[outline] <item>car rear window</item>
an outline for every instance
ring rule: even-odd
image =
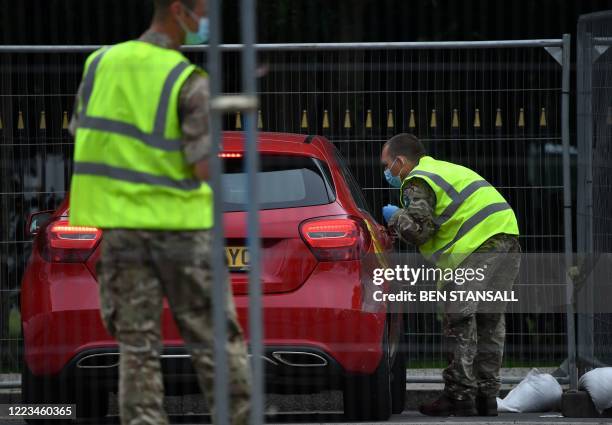
[[[328,204],[335,200],[335,193],[327,164],[315,158],[298,156],[270,155],[261,155],[260,160],[260,171],[258,172],[259,204],[259,209],[276,209],[300,207]],[[248,196],[243,158],[224,159],[225,171],[222,177],[222,181],[224,204],[224,211],[228,212],[243,211],[247,209]]]

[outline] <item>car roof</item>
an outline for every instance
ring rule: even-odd
[[[298,154],[310,156],[320,159],[325,159],[325,155],[324,150],[326,150],[325,144],[330,144],[327,140],[319,136],[312,136],[301,134],[269,132],[258,132],[258,151],[264,153],[275,153]],[[244,132],[236,131],[225,131],[223,134],[223,151],[244,152]]]

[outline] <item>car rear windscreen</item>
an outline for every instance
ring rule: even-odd
[[[328,204],[335,200],[335,194],[330,173],[326,164],[315,158],[299,156],[269,155],[261,155],[260,160],[260,170],[257,175],[259,203],[259,209],[276,209],[300,207]],[[224,212],[246,211],[248,199],[247,186],[247,178],[244,168],[243,158],[231,158],[224,160],[225,171],[222,177],[222,183],[224,203]]]

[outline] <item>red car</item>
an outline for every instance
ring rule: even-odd
[[[336,148],[323,137],[291,134],[260,133],[260,204],[262,255],[262,273],[266,391],[277,393],[306,393],[329,389],[343,389],[345,415],[364,420],[384,419],[403,410],[405,391],[405,363],[400,343],[403,332],[401,315],[388,313],[386,304],[380,303],[378,312],[363,308],[361,300],[365,289],[360,277],[364,255],[392,249],[392,239],[369,213],[362,192]],[[103,231],[94,228],[72,227],[68,224],[69,202],[67,198],[58,210],[48,215],[40,213],[31,219],[32,234],[36,234],[32,253],[23,279],[20,299],[24,342],[22,393],[26,403],[72,402],[77,404],[77,415],[83,417],[104,416],[107,412],[108,392],[116,392],[119,354],[117,342],[107,333],[101,321],[95,267]],[[226,250],[239,320],[248,339],[247,312],[248,253],[246,249],[246,198],[243,168],[243,134],[228,131],[224,136],[222,157],[226,166],[223,177]],[[164,348],[162,359],[166,394],[181,394],[200,391],[190,361],[165,300],[162,322]]]

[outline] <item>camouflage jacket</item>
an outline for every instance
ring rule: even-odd
[[[178,110],[182,133],[182,150],[187,163],[193,164],[207,157],[211,149],[208,120],[209,112],[209,90],[208,79],[197,73],[193,73],[187,78],[180,91],[178,105]],[[172,48],[171,41],[166,35],[152,31],[147,31],[138,39],[165,48]],[[72,117],[69,128],[71,134],[75,135],[79,121],[78,100],[81,96],[83,82],[78,90]]]
[[[435,194],[429,185],[423,180],[419,178],[413,178],[405,187],[402,195],[405,208],[401,208],[393,215],[389,221],[388,226],[393,231],[403,240],[417,246],[421,245],[431,238],[438,229],[434,221],[434,213],[436,202],[436,198]]]

